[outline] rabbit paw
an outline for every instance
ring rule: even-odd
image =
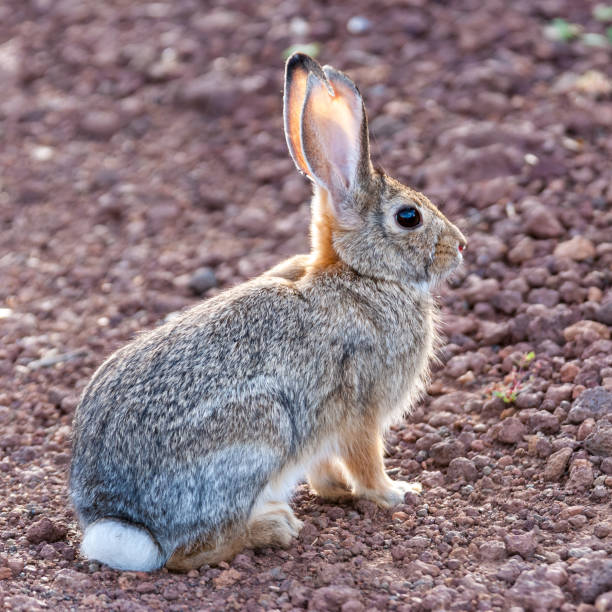
[[[303,521],[299,520],[291,511],[287,517],[286,515],[286,520],[288,524],[288,528],[293,538],[297,538],[301,529],[303,525]]]
[[[317,495],[323,499],[336,502],[346,501],[354,497],[353,490],[346,477],[340,465],[332,460],[325,460],[309,473],[308,478],[309,486]]]
[[[404,497],[406,493],[420,494],[423,486],[419,483],[412,483],[404,481],[397,481],[389,480],[387,487],[379,490],[369,489],[359,491],[358,496],[372,501],[384,508],[390,508],[395,506],[404,502]]]
[[[298,536],[303,524],[294,514],[290,507],[286,503],[278,502],[268,502],[259,513],[250,519],[248,527],[250,532],[251,546],[255,548],[260,548],[268,546],[274,546],[287,547],[291,545],[292,540]]]
[[[318,496],[325,500],[337,502],[341,502],[346,501],[354,497],[352,489],[346,486],[341,482],[329,481],[325,483],[319,482],[313,489]]]

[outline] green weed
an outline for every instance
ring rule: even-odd
[[[511,371],[505,378],[503,383],[497,383],[492,390],[492,395],[501,399],[505,403],[509,404],[515,401],[520,393],[524,392],[529,388],[535,374],[531,370],[531,365],[535,358],[535,352],[531,351],[524,355],[520,361],[516,362]]]

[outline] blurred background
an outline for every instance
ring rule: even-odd
[[[454,280],[458,286],[468,272],[504,279],[509,269],[497,260],[514,247],[514,263],[553,251],[553,240],[591,226],[593,211],[609,206],[611,197],[611,85],[612,8],[595,2],[564,0],[456,0],[452,1],[396,0],[339,3],[269,0],[259,2],[174,0],[166,2],[51,0],[5,0],[0,7],[0,302],[5,318],[13,311],[25,315],[5,328],[23,362],[81,346],[106,352],[136,331],[204,296],[255,275],[283,257],[307,249],[309,184],[293,168],[281,129],[283,61],[296,48],[348,72],[362,90],[370,119],[373,161],[389,173],[424,192],[467,231],[472,240],[467,269]]]

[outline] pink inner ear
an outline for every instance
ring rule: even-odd
[[[356,175],[360,152],[361,123],[363,118],[361,99],[352,91],[341,83],[333,83],[335,95],[331,96],[325,86],[317,79],[313,79],[309,84],[309,91],[302,116],[302,128],[305,156],[315,178],[324,183],[327,188],[333,191],[340,189],[344,191],[353,186]]]
[[[345,182],[348,178],[347,188],[355,175],[358,159],[359,137],[359,128],[360,124],[356,122],[353,110],[348,102],[345,98],[338,95],[331,99],[329,114],[335,121],[335,128],[336,134],[331,143],[331,151],[330,156],[332,161],[336,162]]]

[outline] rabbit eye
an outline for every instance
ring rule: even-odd
[[[402,227],[408,229],[414,229],[421,225],[421,216],[418,210],[414,207],[405,207],[396,212],[395,218],[398,224]]]

